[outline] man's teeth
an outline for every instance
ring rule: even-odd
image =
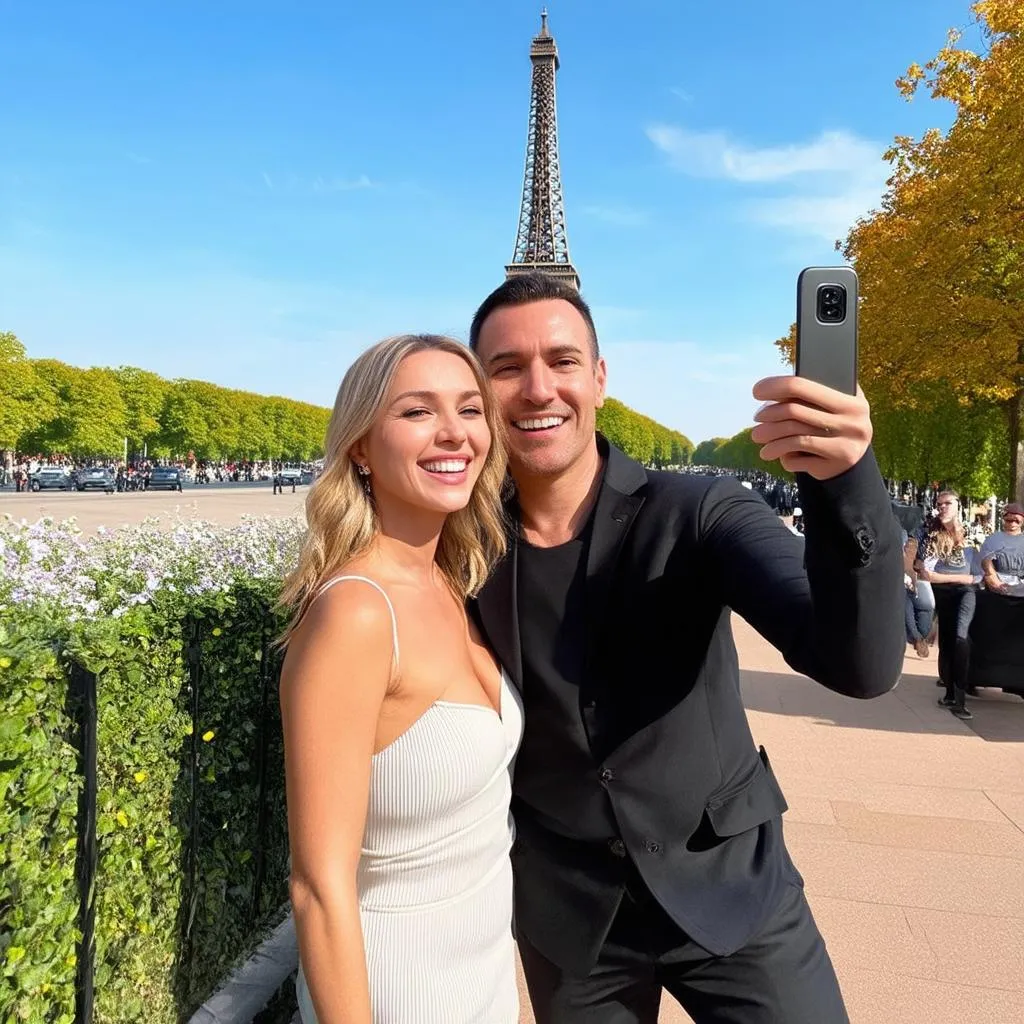
[[[546,429],[558,426],[564,421],[565,417],[547,417],[536,419],[527,419],[514,421],[516,427],[522,430],[533,430]]]
[[[424,468],[429,472],[442,473],[456,473],[461,472],[466,468],[467,462],[460,460],[443,460],[424,464]]]

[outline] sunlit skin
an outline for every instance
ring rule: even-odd
[[[447,352],[421,351],[402,360],[381,411],[366,437],[353,448],[352,457],[358,464],[370,467],[370,483],[383,534],[398,535],[418,529],[435,534],[445,516],[466,506],[490,448],[491,438],[484,414],[483,399],[471,368],[462,358]],[[456,473],[451,468],[462,463]]]
[[[586,321],[572,305],[561,298],[496,309],[483,323],[476,350],[490,379],[503,416],[508,425],[510,470],[520,493],[527,533],[536,525],[548,543],[569,537],[554,535],[572,532],[571,518],[584,508],[602,469],[595,438],[596,410],[603,405],[607,375],[604,359],[595,359]],[[541,525],[548,518],[550,529]]]

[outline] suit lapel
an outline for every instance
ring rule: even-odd
[[[518,543],[514,535],[509,538],[509,547],[506,556],[499,562],[477,599],[477,605],[481,627],[487,640],[515,685],[521,692],[523,672],[518,610],[517,583]]]

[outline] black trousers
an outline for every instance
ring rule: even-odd
[[[960,706],[965,705],[965,693],[968,683],[971,642],[968,636],[976,605],[977,593],[973,587],[957,584],[937,584],[932,587],[935,595],[938,624],[938,659],[939,675],[946,688],[946,698],[954,701]]]
[[[697,1024],[849,1024],[837,978],[801,887],[790,885],[772,918],[747,946],[729,957],[714,957],[685,936],[640,882],[628,888],[593,971],[585,978],[571,977],[538,953],[523,936],[519,937],[520,954],[537,1024],[656,1024],[663,989],[670,992]]]

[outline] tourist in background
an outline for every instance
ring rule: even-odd
[[[939,675],[946,692],[938,703],[960,719],[967,720],[973,717],[965,702],[969,679],[970,644],[969,631],[976,604],[976,588],[981,576],[975,564],[977,552],[967,544],[961,519],[959,497],[953,492],[945,491],[939,494],[934,515],[920,528],[913,553],[915,570],[919,579],[933,585],[938,623]]]

